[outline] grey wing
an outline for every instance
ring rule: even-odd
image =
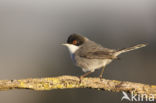
[[[89,52],[81,54],[80,53],[80,57],[82,57],[90,59],[112,59],[116,58],[112,55],[115,54],[113,52],[103,51],[92,51],[94,52]]]
[[[89,46],[91,47],[88,47],[84,46],[83,49],[82,47],[79,53],[79,56],[82,57],[90,59],[115,59],[114,54],[116,51],[117,50],[105,48],[100,45],[93,43],[93,44]]]

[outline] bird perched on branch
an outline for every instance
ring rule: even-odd
[[[101,79],[104,71],[104,69],[105,67],[114,60],[117,59],[120,54],[133,50],[144,47],[148,44],[140,44],[127,48],[119,50],[105,48],[101,45],[89,39],[88,38],[81,35],[75,33],[75,34],[70,35],[67,40],[67,42],[68,43],[62,44],[68,48],[71,55],[72,60],[77,66],[81,67],[84,72],[87,72],[84,75],[80,76],[81,79],[86,76],[93,72],[97,69],[98,69],[102,68],[101,72],[99,76]]]

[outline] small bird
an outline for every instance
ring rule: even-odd
[[[101,79],[103,74],[105,66],[107,65],[113,61],[113,60],[118,59],[118,56],[122,53],[123,53],[140,48],[144,47],[148,44],[138,44],[138,45],[123,49],[119,50],[105,48],[101,45],[79,34],[74,33],[69,36],[67,40],[67,42],[68,43],[62,44],[68,48],[73,62],[85,72],[85,74],[81,75],[80,78],[81,79],[86,76],[98,69],[102,68],[101,72],[99,76]]]

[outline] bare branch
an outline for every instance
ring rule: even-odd
[[[116,92],[125,91],[123,92],[133,93],[131,92],[138,94],[147,94],[149,97],[151,93],[152,95],[153,93],[155,100],[156,98],[156,85],[151,85],[138,83],[123,81],[111,80],[95,78],[84,78],[80,83],[80,79],[78,77],[74,76],[59,76],[59,77],[41,78],[33,78],[17,80],[0,80],[0,88],[1,92],[3,90],[20,89],[24,89],[39,90],[48,90],[59,89],[76,88],[91,88],[100,90],[104,90]]]

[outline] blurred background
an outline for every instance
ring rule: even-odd
[[[156,4],[156,0],[0,0],[0,80],[9,79],[14,79],[46,77],[50,77],[64,75],[74,75],[78,76],[83,74],[81,69],[73,65],[67,49],[60,44],[66,42],[67,37],[72,33],[79,33],[101,44],[106,47],[116,49],[128,47],[137,44],[146,42],[150,44],[147,47],[123,54],[119,57],[122,59],[115,61],[106,67],[104,74],[104,78],[117,80],[139,82],[141,83],[156,84],[156,62]],[[122,95],[121,93],[115,93],[104,91],[99,91],[91,89],[68,89],[64,90],[40,91],[22,90],[0,91],[0,103],[60,103],[64,102],[69,103],[79,103],[83,102],[90,103],[100,102],[101,103],[107,102],[111,103],[116,102],[120,102]],[[98,70],[89,76],[98,76],[100,71]]]

